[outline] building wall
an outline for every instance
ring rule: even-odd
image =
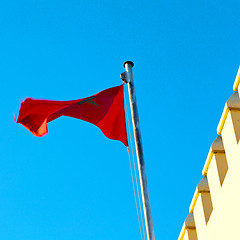
[[[240,91],[240,66],[238,72],[233,89],[235,91],[226,103],[217,130],[218,136],[210,148],[203,170],[202,169],[203,178],[197,186],[189,210],[189,214],[184,223],[181,231],[178,240],[227,240],[240,240],[240,99],[239,95]]]

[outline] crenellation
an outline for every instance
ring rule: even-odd
[[[202,175],[205,176],[207,175],[207,172],[211,161],[213,156],[213,154],[221,153],[225,153],[224,144],[223,146],[222,136],[219,135],[214,141],[211,146],[208,154],[207,157],[204,167],[202,171]]]
[[[228,100],[225,105],[217,130],[218,136],[211,145],[202,173],[203,177],[197,186],[191,203],[189,209],[190,213],[186,219],[180,234],[178,240],[211,240],[240,239],[240,234],[238,230],[239,225],[240,205],[240,151],[240,98],[239,94],[240,86],[240,67],[239,67],[233,88],[235,92]]]
[[[197,236],[195,223],[193,213],[189,213],[189,214],[185,220],[180,234],[178,240],[197,240]]]
[[[218,201],[220,191],[226,175],[227,173],[228,168],[227,165],[226,157],[224,153],[217,153],[213,154],[212,160],[209,166],[207,174],[207,177],[212,199],[213,205]]]
[[[240,101],[239,92],[234,92],[232,96],[229,98],[224,107],[224,109],[217,128],[217,132],[220,136],[222,134],[222,130],[225,124],[225,122],[230,110],[240,111]]]

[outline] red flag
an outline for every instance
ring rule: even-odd
[[[20,123],[36,136],[43,136],[48,132],[47,127],[47,123],[61,116],[67,116],[77,118],[92,123],[100,128],[105,136],[112,139],[121,141],[124,145],[128,146],[125,117],[123,91],[123,85],[107,89],[87,98],[69,101],[38,100],[29,98],[25,99],[21,104],[17,123]]]

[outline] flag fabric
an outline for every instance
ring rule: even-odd
[[[68,101],[39,100],[30,98],[26,98],[21,104],[17,121],[25,127],[36,136],[43,136],[48,132],[47,123],[52,121],[59,117],[64,116],[74,117],[91,123],[99,127],[105,136],[112,139],[121,141],[125,146],[128,146],[126,127],[123,91],[123,85],[113,87],[102,91],[92,96],[76,100]]]

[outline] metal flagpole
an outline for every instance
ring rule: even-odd
[[[123,64],[124,68],[125,66],[126,71],[120,75],[121,79],[127,82],[129,95],[133,126],[135,142],[136,151],[140,182],[142,198],[143,206],[145,221],[147,235],[147,239],[150,240],[155,240],[154,232],[150,202],[148,190],[147,179],[144,159],[142,143],[140,128],[138,112],[136,100],[136,96],[133,77],[132,68],[134,66],[133,62],[129,61],[128,61]]]

